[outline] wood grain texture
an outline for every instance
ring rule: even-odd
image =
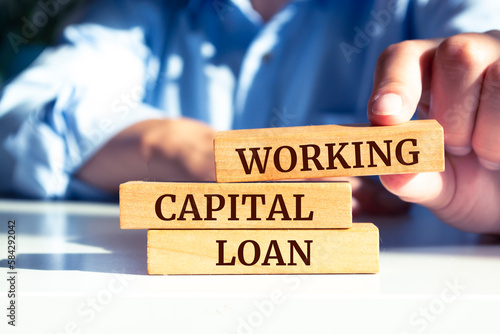
[[[395,126],[345,125],[332,125],[228,131],[218,133],[215,139],[215,153],[217,182],[236,182],[348,176],[430,172],[444,170],[444,149],[443,128],[434,120],[418,120]]]
[[[349,182],[313,182],[309,183],[299,182],[233,183],[229,184],[204,183],[133,182],[120,184],[120,224],[122,229],[213,229],[262,228],[267,229],[312,228],[349,228],[352,224],[352,201],[351,188]]]
[[[379,236],[377,227],[370,223],[356,223],[349,229],[313,230],[148,230],[148,274],[319,274],[342,273],[377,273],[379,269]],[[302,257],[298,249],[302,251]]]

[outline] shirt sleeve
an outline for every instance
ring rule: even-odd
[[[152,51],[148,33],[155,24],[155,17],[161,16],[151,3],[134,4],[134,12],[121,1],[103,1],[97,6],[98,10],[89,9],[88,16],[84,23],[68,26],[64,31],[60,45],[46,49],[31,66],[17,77],[2,90],[0,101],[0,117],[10,112],[16,112],[25,115],[17,131],[9,136],[4,144],[13,157],[14,163],[11,184],[12,192],[18,196],[44,199],[73,198],[102,199],[108,196],[74,178],[75,172],[87,161],[109,140],[118,133],[133,124],[143,120],[164,117],[163,111],[154,108],[143,102],[157,76],[159,62]]]

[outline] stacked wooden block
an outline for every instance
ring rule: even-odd
[[[411,121],[401,126],[375,127],[364,125],[333,125],[220,132],[215,139],[216,183],[127,182],[120,186],[120,217],[121,229],[148,229],[148,274],[253,274],[374,273],[378,272],[379,237],[377,228],[371,223],[351,223],[352,192],[348,182],[252,182],[277,180],[440,171],[444,170],[443,130],[436,121]]]

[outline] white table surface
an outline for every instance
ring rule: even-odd
[[[381,243],[380,274],[370,275],[147,276],[146,268],[146,230],[120,230],[118,205],[62,202],[58,203],[0,200],[0,313],[0,333],[239,333],[409,333],[500,333],[500,242],[498,238],[464,233],[444,225],[423,208],[414,207],[409,215],[392,218],[363,218],[364,222],[371,220],[380,228]],[[18,304],[16,329],[7,325],[7,222],[10,218],[17,221],[17,238]]]

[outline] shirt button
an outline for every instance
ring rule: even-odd
[[[262,57],[262,62],[264,63],[268,63],[272,60],[273,56],[272,52],[269,52],[265,53]]]

